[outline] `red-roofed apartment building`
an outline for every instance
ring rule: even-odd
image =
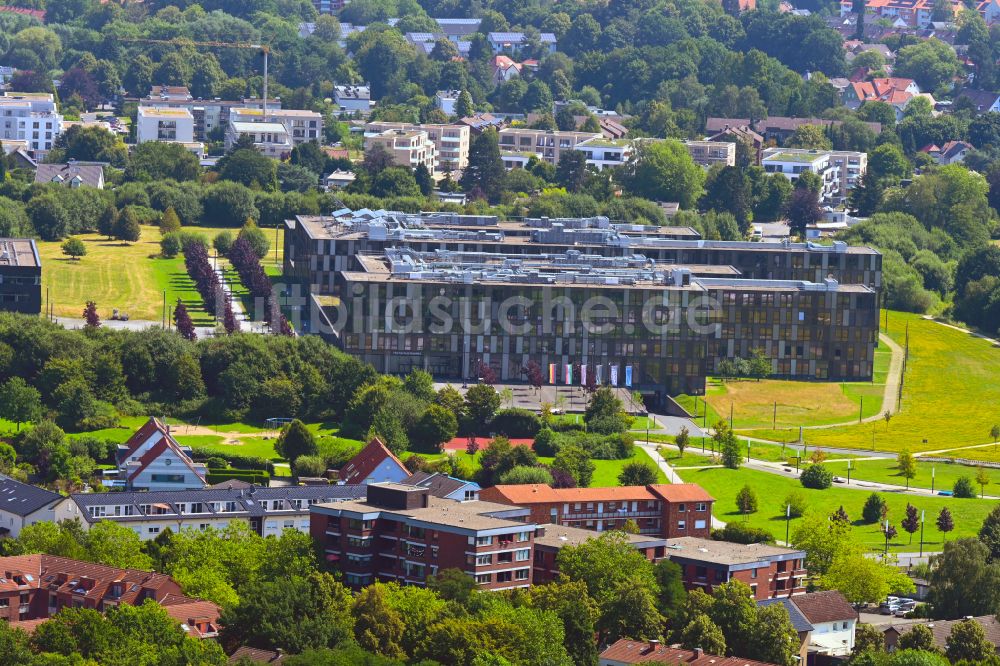
[[[678,666],[774,666],[768,663],[744,659],[739,657],[725,657],[708,654],[700,649],[689,650],[667,646],[656,640],[644,641],[637,641],[629,639],[620,639],[602,652],[599,656],[599,666],[623,666],[653,662],[660,664],[674,664]]]
[[[844,90],[844,103],[848,108],[857,109],[865,102],[882,101],[901,109],[905,107],[909,100],[921,92],[914,80],[906,78],[892,77],[888,78],[878,78],[868,81],[853,82]]]
[[[180,445],[170,434],[170,427],[155,418],[151,418],[123,444],[119,446],[116,454],[117,478],[106,480],[104,484],[138,490],[179,490],[204,488],[206,484],[206,468],[204,464],[194,462],[191,458],[191,449]]]
[[[485,501],[521,506],[531,510],[530,521],[539,524],[549,523],[599,531],[621,530],[628,520],[636,521],[640,534],[672,538],[686,536],[709,537],[711,528],[713,498],[697,484],[681,484],[617,487],[575,488],[556,489],[542,484],[523,485],[502,485],[480,490],[480,498]]]
[[[411,474],[402,461],[391,452],[379,438],[375,437],[353,458],[338,471],[338,479],[340,483],[352,485],[391,482],[399,483],[408,478]]]
[[[150,599],[164,607],[170,615],[178,620],[190,635],[200,638],[210,638],[218,635],[219,606],[211,602],[189,598],[181,594],[180,586],[168,575],[132,569],[124,569],[43,554],[0,558],[0,620],[7,620],[13,626],[30,630],[65,607],[89,608],[102,612],[111,607],[124,604],[139,605]]]

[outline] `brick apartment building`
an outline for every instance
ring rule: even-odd
[[[543,484],[524,485],[500,485],[480,491],[481,500],[519,506],[529,509],[531,521],[538,524],[548,523],[599,531],[622,530],[628,520],[636,521],[641,535],[666,538],[710,536],[713,498],[697,484],[679,484],[619,487],[555,489]]]
[[[731,580],[739,580],[745,583],[752,589],[757,600],[789,596],[806,592],[805,581],[807,574],[804,563],[805,551],[761,544],[746,545],[700,538],[684,537],[667,539],[666,555],[682,567],[684,584],[688,590],[699,589],[711,594],[715,587]]]
[[[529,509],[480,501],[460,502],[431,496],[429,488],[391,483],[368,484],[365,500],[313,505],[311,509],[311,535],[321,547],[327,561],[339,567],[348,586],[359,588],[378,580],[425,586],[427,578],[441,569],[457,568],[472,576],[482,589],[498,590],[529,586],[531,582],[533,539],[536,525],[529,520]]]
[[[123,569],[44,554],[34,554],[0,558],[0,619],[10,622],[12,626],[30,630],[65,607],[87,608],[103,612],[112,607],[123,605],[139,605],[150,599],[164,607],[170,615],[179,621],[190,635],[201,638],[215,637],[218,633],[219,608],[213,603],[184,596],[179,585],[169,575],[132,569]]]

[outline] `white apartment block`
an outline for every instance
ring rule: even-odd
[[[781,173],[794,182],[802,173],[809,172],[819,175],[822,181],[821,200],[828,203],[842,203],[847,197],[849,192],[857,183],[867,167],[867,155],[863,153],[844,151],[824,151],[800,149],[770,148],[764,151],[762,158],[762,165],[767,173]]]
[[[377,146],[381,146],[391,154],[394,165],[413,169],[422,163],[433,175],[438,167],[438,159],[436,146],[424,129],[415,127],[408,129],[390,129],[380,132],[366,133],[364,139],[364,148],[366,152]]]
[[[142,143],[152,141],[171,142],[189,144],[194,143],[194,117],[190,110],[183,108],[161,108],[140,106],[137,111],[136,143]]]
[[[283,124],[275,122],[243,122],[230,119],[225,138],[225,147],[227,151],[243,136],[249,136],[257,149],[263,154],[269,157],[280,159],[290,154],[294,145]]]
[[[724,166],[735,166],[736,152],[736,144],[732,142],[720,141],[708,141],[690,140],[683,142],[693,160],[698,164],[704,167],[710,167],[718,163]]]
[[[444,172],[462,171],[467,165],[469,153],[470,139],[470,127],[463,125],[439,124],[427,124],[419,125],[378,121],[367,123],[364,131],[376,134],[381,134],[388,130],[417,130],[425,132],[435,148],[437,156],[437,171]]]
[[[0,99],[0,139],[23,140],[28,144],[28,148],[36,158],[42,157],[52,148],[56,138],[61,133],[63,118],[58,114],[53,95],[45,93],[29,93],[7,92]]]
[[[532,155],[551,164],[557,164],[562,151],[576,149],[584,142],[602,139],[602,133],[542,130],[523,128],[504,128],[499,131],[499,145],[505,165],[508,169],[523,166]]]
[[[631,158],[633,151],[633,142],[625,139],[607,139],[602,137],[588,140],[578,144],[576,149],[584,153],[587,164],[592,166],[599,171],[607,167],[621,166]]]
[[[230,112],[230,122],[264,122],[281,124],[294,146],[310,141],[322,142],[323,121],[322,115],[316,112],[308,110],[290,109],[268,110],[265,117],[264,111],[260,108],[233,108]]]
[[[232,110],[241,108],[254,109],[263,109],[263,103],[261,99],[247,99],[234,101],[212,100],[195,100],[159,95],[138,100],[141,106],[151,108],[186,109],[192,114],[194,121],[194,141],[206,141],[213,130],[222,127],[224,132],[227,128]],[[276,99],[269,99],[267,105],[270,112],[281,110],[281,101]]]

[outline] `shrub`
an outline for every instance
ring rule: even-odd
[[[622,469],[618,477],[619,484],[623,486],[643,486],[657,483],[657,471],[652,464],[638,461],[634,461],[625,464]]]
[[[558,451],[558,437],[550,428],[543,428],[537,434],[534,439],[533,448],[537,455],[548,457],[554,457]]]
[[[326,470],[326,465],[324,461],[320,456],[314,455],[303,455],[298,457],[293,465],[293,472],[296,477],[322,477]]]
[[[832,485],[833,475],[823,464],[812,464],[805,469],[801,474],[800,481],[804,487],[813,489],[824,490],[828,488]]]
[[[172,258],[177,256],[180,252],[182,248],[182,232],[175,231],[164,234],[160,239],[161,255],[165,258]]]
[[[883,497],[877,493],[872,493],[867,499],[863,508],[862,515],[863,523],[872,524],[879,522],[887,509],[886,503]]]
[[[743,514],[755,513],[758,509],[758,499],[755,491],[748,485],[744,485],[737,494],[736,499],[736,504],[739,511]]]
[[[213,246],[218,253],[222,255],[227,255],[232,246],[234,239],[232,233],[228,231],[221,231],[213,238]]]
[[[523,438],[534,437],[541,429],[541,421],[536,414],[529,410],[517,408],[499,410],[495,415],[491,424],[492,428],[496,433],[501,434],[509,438]]]
[[[500,484],[542,484],[551,485],[553,481],[551,473],[543,467],[519,465],[512,468],[500,476],[499,481]]]
[[[595,433],[604,434],[623,433],[627,431],[632,424],[633,418],[622,411],[615,414],[604,416],[591,420],[587,425],[589,431]]]
[[[785,499],[784,503],[786,507],[790,507],[790,517],[795,518],[803,516],[808,506],[806,499],[803,493],[799,491],[792,491]]]
[[[967,476],[962,476],[957,479],[953,487],[953,496],[957,498],[976,498],[976,491],[972,479]]]
[[[746,523],[740,522],[730,522],[721,530],[712,530],[711,537],[715,540],[725,541],[744,544],[761,543],[775,543],[774,536],[765,529],[751,526]]]
[[[205,463],[207,468],[210,470],[222,470],[228,468],[228,462],[223,458],[218,456],[214,456],[207,459]]]

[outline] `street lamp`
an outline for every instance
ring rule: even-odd
[[[935,472],[936,468],[932,466],[932,484],[931,493],[934,494],[935,488]]]
[[[849,486],[850,482],[850,478],[852,467],[852,461],[849,459],[847,463],[847,483]]]
[[[920,556],[922,559],[922,553],[924,541],[924,533],[925,511],[923,510],[921,511],[920,526]]]
[[[799,471],[799,466],[801,458],[801,456],[792,456],[795,460],[796,471],[797,475]]]
[[[785,545],[788,546],[789,544],[789,536],[790,514],[790,503],[786,505],[786,534]]]
[[[884,523],[884,527],[883,528],[885,536],[885,547],[884,556],[887,557],[888,550],[889,544],[889,522],[887,518]]]

